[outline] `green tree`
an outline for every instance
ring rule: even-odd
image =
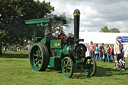
[[[54,11],[54,7],[51,6],[50,2],[44,2],[46,1],[41,2],[38,0],[37,1],[33,0],[0,0],[0,16],[1,14],[0,19],[0,48],[1,48],[2,45],[5,45],[10,44],[8,45],[15,44],[23,44],[24,40],[30,39],[31,40],[33,35],[34,29],[35,31],[37,27],[38,28],[42,26],[43,25],[25,25],[24,19],[25,20],[38,18],[42,18],[48,15],[53,11]],[[0,49],[0,53],[1,53],[1,49]]]
[[[103,26],[105,27],[101,28],[100,32],[109,32],[109,31],[107,26]]]
[[[115,28],[113,28],[109,30],[109,32],[114,33],[120,33],[119,29]]]
[[[100,32],[104,32],[115,33],[120,33],[120,30],[116,28],[113,28],[109,30],[107,26],[103,26],[105,27],[101,28]]]

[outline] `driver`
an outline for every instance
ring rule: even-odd
[[[45,32],[45,34],[46,36],[51,35],[50,29],[46,29]]]

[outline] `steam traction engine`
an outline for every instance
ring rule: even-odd
[[[86,58],[85,54],[87,50],[86,46],[83,44],[79,44],[80,41],[83,41],[83,39],[79,39],[79,26],[80,12],[77,8],[74,12],[74,37],[67,37],[66,40],[63,36],[63,34],[59,35],[58,34],[58,38],[52,38],[54,37],[50,33],[43,38],[39,37],[34,38],[39,42],[37,43],[35,43],[32,47],[30,51],[30,63],[33,70],[38,71],[45,71],[49,64],[50,68],[61,67],[62,72],[65,77],[71,78],[73,74],[74,70],[74,66],[75,67],[78,69],[84,69],[84,70],[88,77],[89,76],[93,76],[95,74],[96,70],[96,63],[94,59],[92,57],[88,56]],[[59,20],[56,18],[45,18],[41,19],[27,20],[24,22],[27,24],[46,23],[52,23],[55,19],[55,21]]]

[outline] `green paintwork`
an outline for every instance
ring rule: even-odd
[[[39,41],[43,38],[41,37],[37,37],[36,36],[35,41]]]
[[[47,40],[48,39],[44,38],[39,42],[42,44],[46,44]]]
[[[56,49],[56,55],[57,57],[61,57],[61,54],[62,50],[60,49]]]
[[[50,67],[54,68],[55,67],[54,62],[54,57],[50,57]]]
[[[50,57],[50,67],[52,68],[57,67],[61,67],[61,58]]]
[[[25,24],[32,24],[45,23],[50,23],[48,22],[53,23],[61,23],[59,22],[67,24],[66,23],[65,17],[50,17],[48,18],[43,18],[35,19],[25,20]]]
[[[42,53],[43,53],[40,46],[38,44],[34,44],[32,48],[31,47],[30,56],[30,63],[33,70],[38,71],[39,71],[42,65],[43,57]]]
[[[79,58],[81,59],[77,59],[76,61],[77,67],[79,69],[81,69],[81,64],[83,61],[83,59]]]
[[[64,55],[69,54],[68,52],[69,46],[64,46],[62,51]]]
[[[46,18],[48,19],[42,18],[41,19],[37,19],[27,20],[26,19],[25,24],[35,24],[42,23],[46,23],[50,22],[50,19],[52,18]]]
[[[65,57],[62,62],[62,72],[65,77],[71,78],[73,74],[74,68],[73,62],[71,58],[69,57]]]
[[[40,42],[40,44],[44,44],[48,47],[46,48],[50,48],[50,39],[48,38],[43,38]]]
[[[62,48],[62,40],[51,40],[50,43],[50,48],[53,49],[57,49],[60,48],[58,49]]]

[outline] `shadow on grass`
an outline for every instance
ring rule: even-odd
[[[105,68],[98,66],[96,72],[94,76],[91,76],[94,77],[106,77],[116,75],[128,75],[128,73],[124,71],[120,70],[122,69],[117,69]],[[83,72],[77,71],[75,73],[74,71],[73,78],[74,79],[80,79],[91,78],[91,77],[87,77],[85,73],[82,71]],[[128,68],[124,69],[127,70],[128,70]]]
[[[61,70],[61,68],[52,68],[48,67],[47,70],[47,72],[57,71],[57,73],[62,73]]]
[[[125,69],[126,71],[123,71],[121,69],[107,68],[99,66],[98,66],[96,70],[96,72],[94,76],[91,76],[94,77],[107,77],[115,75],[128,75],[128,72],[127,74],[126,70],[127,72],[128,68]],[[76,69],[75,67],[74,72],[72,78],[73,79],[81,79],[92,78],[90,77],[89,77],[85,74],[84,70],[80,69]],[[51,68],[49,67],[45,70],[48,72],[55,72],[56,70],[56,73],[61,73],[62,74],[61,68]]]
[[[1,54],[0,58],[28,58],[28,54],[22,54],[24,53],[18,54],[9,54],[7,53],[2,55]]]
[[[97,71],[95,75],[97,77],[106,77],[104,76],[108,77],[106,76],[119,75],[128,75],[128,73],[125,73],[125,71],[123,71],[119,68],[120,69],[116,69],[112,68],[114,69],[108,68],[99,67],[98,66]],[[126,69],[127,71],[127,68]]]

